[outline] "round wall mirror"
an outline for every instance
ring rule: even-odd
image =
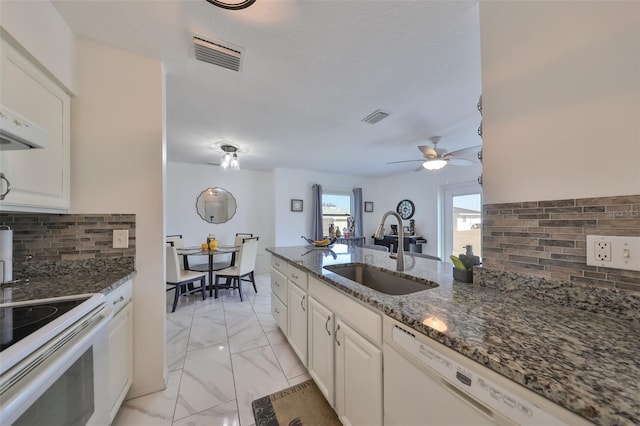
[[[230,192],[222,188],[215,187],[204,190],[198,197],[196,203],[196,209],[200,217],[207,222],[217,224],[224,223],[231,219],[234,215],[237,207],[236,200]]]

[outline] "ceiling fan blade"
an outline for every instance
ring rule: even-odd
[[[438,154],[434,148],[427,146],[418,146],[418,148],[423,154],[426,158],[434,158],[438,156]]]
[[[473,165],[473,161],[465,159],[457,158],[448,158],[448,162],[450,165],[459,166],[469,166]]]
[[[384,163],[387,164],[396,164],[400,163],[415,162],[423,162],[426,160],[422,159],[418,159],[420,160],[409,160],[397,161]]]
[[[482,145],[476,145],[478,146],[474,146],[454,151],[450,152],[445,155],[449,156],[454,157],[459,157],[476,156],[478,151],[482,148]]]

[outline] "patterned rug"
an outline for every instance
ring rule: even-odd
[[[317,387],[312,379],[253,401],[252,405],[256,426],[324,426],[341,425],[336,414]]]

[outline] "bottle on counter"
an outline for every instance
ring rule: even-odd
[[[336,234],[334,224],[330,224],[329,227],[328,231],[331,238],[335,238],[336,236]]]
[[[335,237],[340,238],[341,236],[341,232],[339,226],[336,226],[335,229]]]

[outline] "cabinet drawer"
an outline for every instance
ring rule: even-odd
[[[282,302],[286,305],[287,303],[287,280],[285,276],[273,268],[271,271],[271,289],[273,293],[277,295]]]
[[[115,315],[125,306],[132,300],[132,280],[128,280],[128,281],[118,287],[112,291],[106,296],[106,300],[107,306],[113,310]]]
[[[288,263],[285,261],[277,257],[272,255],[271,258],[271,265],[272,267],[286,276],[288,272],[287,271],[287,267]]]
[[[288,279],[292,281],[302,289],[306,291],[308,286],[307,283],[307,273],[296,267],[290,264],[289,263],[288,270],[288,276],[287,274]]]
[[[271,303],[271,307],[272,315],[275,320],[285,335],[289,334],[288,333],[287,320],[287,308],[281,301],[281,300],[272,293]]]
[[[331,288],[326,284],[313,277],[309,277],[309,295],[313,297],[326,306],[331,307],[334,313],[341,318],[358,332],[380,348],[382,344],[382,318],[381,314],[377,313],[353,299],[349,296]]]

